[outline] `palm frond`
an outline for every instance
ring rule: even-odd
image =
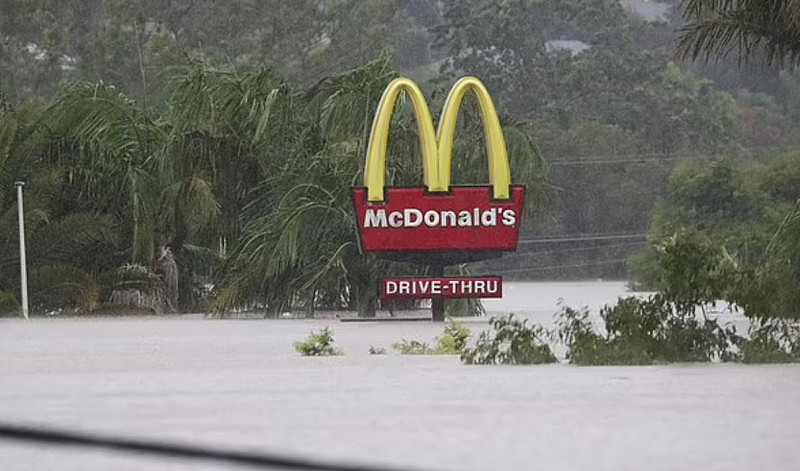
[[[115,247],[120,245],[120,237],[118,223],[110,216],[101,214],[81,213],[73,213],[46,225],[32,234],[29,244],[29,257],[32,264],[45,264],[62,263],[80,259],[85,253],[96,249],[99,244],[105,244]]]
[[[676,55],[682,59],[689,58],[693,59],[702,58],[706,61],[723,57],[735,50],[738,51],[740,64],[751,57],[758,51],[764,53],[765,64],[786,64],[795,66],[800,58],[800,3],[796,0],[685,0],[682,4],[683,14],[686,24],[682,29],[679,43],[676,49]]]
[[[29,272],[29,283],[31,296],[30,303],[32,310],[42,312],[55,309],[74,308],[87,312],[97,309],[100,305],[100,290],[96,279],[88,273],[70,264],[56,264],[36,267]]]

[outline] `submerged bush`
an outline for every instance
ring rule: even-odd
[[[743,340],[740,348],[739,361],[749,364],[766,363],[800,363],[800,325],[791,323],[785,320],[773,319],[760,325],[751,327],[749,339]]]
[[[609,340],[595,332],[589,319],[589,313],[586,309],[578,310],[565,306],[557,315],[555,336],[568,348],[568,358],[571,363],[587,365],[633,365],[650,364],[651,361],[644,350],[623,339]]]
[[[436,338],[437,343],[436,347],[430,347],[427,343],[414,340],[408,340],[404,339],[400,342],[392,345],[392,348],[402,354],[413,355],[455,355],[461,353],[471,333],[467,327],[455,321],[448,320],[445,327],[444,333]]]
[[[465,346],[467,341],[471,334],[470,330],[464,325],[452,320],[448,320],[443,334],[437,337],[437,353],[442,354],[460,354]]]
[[[414,340],[401,339],[403,341],[392,344],[392,348],[402,354],[407,355],[431,355],[438,354],[436,350],[430,347],[427,343]]]
[[[461,358],[465,364],[500,364],[515,365],[553,363],[557,361],[550,348],[543,340],[545,330],[539,325],[529,325],[527,319],[523,320],[517,319],[512,313],[507,316],[493,317],[489,322],[491,329],[481,333],[474,348],[466,347],[462,349]]]
[[[302,356],[334,356],[343,355],[343,350],[333,347],[333,332],[327,327],[326,327],[317,332],[312,331],[304,341],[295,343],[294,347]]]
[[[590,365],[648,364],[674,362],[706,362],[714,360],[731,361],[736,358],[734,351],[743,340],[736,334],[733,326],[722,326],[715,320],[704,318],[699,320],[693,305],[682,306],[668,301],[664,296],[657,294],[644,299],[634,297],[620,298],[615,306],[605,306],[600,312],[605,328],[604,336],[594,331],[588,319],[588,312],[565,308],[557,314],[557,336],[569,349],[570,363]]]
[[[368,348],[368,353],[371,355],[382,355],[386,354],[386,349],[382,347],[376,347],[372,345]]]

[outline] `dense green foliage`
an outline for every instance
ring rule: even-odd
[[[783,296],[793,296],[797,288],[792,273],[769,273],[776,262],[769,257],[760,261],[757,269],[750,268],[734,257],[715,239],[696,231],[675,233],[654,246],[652,276],[661,293],[644,298],[630,297],[621,299],[613,306],[606,306],[599,312],[604,326],[599,332],[590,324],[587,312],[566,308],[559,312],[557,334],[559,340],[569,348],[571,362],[579,364],[646,364],[672,362],[740,361],[750,363],[797,361],[800,350],[800,335],[796,321],[797,305],[787,301]],[[731,325],[721,324],[716,315],[707,311],[720,303],[727,303],[729,308],[749,316],[751,324],[748,335],[744,336]],[[712,192],[725,194],[725,187],[718,182]],[[730,211],[727,197],[715,202]],[[782,244],[779,231],[770,243]]]
[[[681,305],[670,301],[662,295],[654,295],[644,299],[630,297],[621,299],[613,306],[607,306],[601,309],[600,316],[604,324],[604,334],[595,333],[588,319],[588,313],[567,308],[560,312],[558,335],[569,348],[571,363],[586,365],[611,364],[644,364],[682,362],[730,361],[734,359],[731,347],[738,347],[740,340],[732,326],[722,326],[716,320],[702,317],[695,310],[695,305]]]
[[[304,356],[337,356],[345,354],[342,350],[333,346],[334,341],[333,336],[333,332],[327,327],[315,332],[313,330],[304,341],[294,343],[294,347],[297,352]]]
[[[47,211],[63,211],[73,225],[84,221],[79,237],[94,250],[113,242],[100,266],[90,257],[84,262],[96,274],[59,280],[57,271],[48,269],[50,284],[62,286],[85,279],[88,287],[79,305],[90,310],[136,287],[118,285],[112,275],[128,263],[143,267],[141,280],[162,278],[138,307],[153,308],[153,296],[163,300],[157,310],[212,308],[221,314],[232,309],[255,309],[274,314],[293,308],[351,309],[369,315],[378,308],[378,275],[395,272],[409,274],[423,269],[394,264],[359,253],[349,190],[359,179],[371,115],[386,84],[395,76],[388,55],[351,72],[332,77],[306,90],[292,90],[280,77],[266,70],[239,74],[196,62],[174,69],[169,79],[168,108],[164,113],[142,108],[109,86],[79,82],[64,88],[33,126],[53,134],[42,140],[40,153],[58,151],[64,155],[40,165],[53,167],[48,181],[29,183],[28,217],[37,216],[37,199],[45,189],[75,196],[73,200],[45,199],[40,219],[51,225]],[[408,157],[418,146],[409,111],[401,104],[390,144],[390,185],[417,184],[421,174],[419,161]],[[536,186],[541,179],[541,162],[529,138],[511,124],[507,128],[516,176]],[[470,171],[485,171],[480,152],[470,152],[464,160],[474,163],[456,168],[455,175],[471,181]],[[7,224],[5,259],[9,270],[14,266],[14,224]],[[456,140],[462,150],[482,145],[464,136]],[[4,207],[5,218],[13,218],[16,209],[10,194]],[[466,112],[468,129],[477,135],[480,122]],[[14,292],[13,277],[4,277],[0,289]],[[16,130],[15,113],[6,113],[9,129]],[[81,246],[69,243],[72,257],[81,257]],[[77,307],[77,299],[59,299],[63,307]],[[31,150],[28,163],[39,164],[40,155]],[[31,266],[45,265],[32,256]],[[57,241],[51,238],[46,241],[52,249]],[[29,224],[31,233],[37,229],[35,221]]]
[[[635,280],[646,287],[659,290],[694,303],[726,300],[739,306],[747,316],[754,318],[800,318],[800,234],[800,154],[789,153],[763,163],[749,163],[728,160],[706,164],[685,164],[677,167],[671,176],[669,197],[654,213],[648,248],[633,260]]]
[[[473,347],[464,347],[461,352],[461,360],[468,365],[523,365],[553,363],[557,361],[545,339],[546,335],[541,326],[529,324],[527,319],[521,320],[510,313],[508,316],[493,317],[489,323],[491,330],[482,331]]]

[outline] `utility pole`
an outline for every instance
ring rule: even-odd
[[[14,184],[17,189],[18,209],[19,240],[20,254],[21,298],[22,296],[22,316],[28,320],[29,314],[27,280],[26,259],[25,234],[24,221],[23,196],[23,188],[25,183],[17,180]]]

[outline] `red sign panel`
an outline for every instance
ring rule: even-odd
[[[453,277],[431,278],[384,278],[382,284],[382,297],[386,299],[408,298],[423,299],[436,297],[449,298],[502,298],[502,277],[493,277]]]
[[[366,188],[353,188],[353,196],[362,247],[366,251],[440,251],[445,250],[468,251],[508,251],[515,250],[521,220],[525,186],[512,186],[510,200],[492,200],[492,186],[453,186],[449,193],[429,193],[423,188],[387,188],[385,201],[375,203],[367,202]]]

